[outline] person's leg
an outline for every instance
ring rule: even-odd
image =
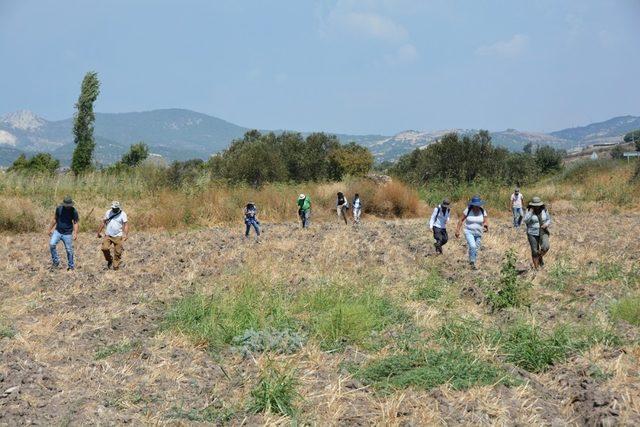
[[[522,221],[524,217],[524,213],[522,208],[518,208],[518,227],[520,227],[522,223]]]
[[[62,235],[56,230],[54,230],[51,236],[50,240],[49,245],[52,261],[53,266],[58,267],[60,262],[57,250],[57,245],[60,240]]]
[[[517,228],[518,226],[518,209],[514,207],[512,207],[513,224],[514,228]]]
[[[347,207],[343,205],[342,209],[342,217],[346,226],[348,224],[347,213]]]
[[[110,249],[111,243],[110,237],[109,236],[105,236],[101,247],[104,257],[108,264],[108,268],[112,267],[113,260]]]
[[[68,269],[74,270],[75,266],[74,262],[73,241],[73,237],[72,233],[67,235],[62,235],[61,238],[65,247],[66,255],[67,255]]]
[[[249,222],[245,222],[246,228],[245,233],[245,237],[249,238],[250,230],[251,226]]]
[[[256,239],[257,241],[260,235],[260,229],[258,224],[255,220],[254,222],[253,220],[252,225],[255,231],[256,235]]]
[[[122,255],[124,249],[123,246],[122,237],[112,237],[110,238],[114,246],[114,253],[113,268],[114,270],[118,270],[120,266]]]
[[[447,244],[448,240],[448,233],[446,229],[445,227],[445,229],[441,229],[441,244],[440,242],[441,251],[442,253],[442,247]]]
[[[468,250],[469,262],[474,265],[476,261],[477,257],[477,251],[478,249],[476,237],[470,231],[466,230],[464,232],[465,238],[467,242]]]
[[[360,222],[361,216],[361,208],[358,208],[354,213],[356,216],[356,221],[359,225]]]
[[[550,248],[549,238],[549,234],[541,231],[541,233],[539,239],[539,261],[541,266],[545,265],[544,264],[543,258],[549,250]]]
[[[308,228],[310,224],[310,210],[306,210],[308,211],[304,211],[304,228]]]
[[[443,241],[442,229],[434,226],[433,229],[433,234],[435,242],[434,245],[435,249],[437,253],[442,253],[442,239]]]
[[[538,236],[534,236],[530,234],[527,234],[528,241],[530,246],[533,266],[537,269],[539,265],[539,257],[538,240]]]

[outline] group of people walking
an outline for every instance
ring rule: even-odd
[[[523,214],[524,197],[517,187],[511,197],[511,209],[513,216],[513,227],[518,230],[523,222],[526,226],[527,238],[530,246],[533,266],[536,269],[544,265],[544,256],[549,250],[549,227],[551,223],[551,218],[543,201],[538,197],[533,197],[527,205],[527,211]],[[459,237],[462,229],[467,243],[469,263],[472,269],[477,269],[476,264],[483,236],[489,230],[488,215],[484,206],[485,202],[476,194],[469,202],[456,226],[455,237]],[[448,242],[447,224],[450,219],[451,210],[449,200],[445,198],[434,210],[430,218],[429,226],[433,234],[435,251],[439,254],[443,253],[442,247]]]
[[[543,201],[538,197],[533,197],[527,205],[526,212],[523,212],[524,198],[518,187],[510,197],[510,205],[513,216],[513,227],[518,230],[523,222],[526,226],[527,238],[530,246],[533,265],[536,269],[544,265],[544,256],[549,250],[549,229],[551,218]],[[50,236],[49,244],[53,268],[60,268],[60,260],[57,250],[58,243],[62,241],[66,250],[68,270],[75,270],[73,242],[77,240],[79,225],[79,215],[70,196],[68,195],[56,209],[48,231]],[[124,244],[128,238],[129,226],[127,216],[118,201],[113,201],[110,208],[102,218],[97,231],[97,236],[102,239],[101,249],[106,263],[106,269],[118,270],[121,266]],[[481,197],[477,195],[471,198],[456,226],[455,237],[459,238],[462,232],[467,243],[469,263],[472,269],[477,269],[476,264],[484,233],[489,231],[488,215]],[[451,203],[446,197],[433,211],[429,221],[429,227],[433,234],[435,250],[437,254],[443,254],[443,248],[449,240],[447,228],[451,215]],[[336,199],[336,210],[338,218],[348,225],[348,212],[351,206],[354,224],[360,224],[362,204],[359,194],[355,194],[351,204],[343,192],[338,192]],[[256,242],[260,242],[261,233],[257,205],[250,201],[243,209],[245,228],[245,237],[249,238],[251,229],[254,229]],[[303,229],[310,226],[311,207],[311,199],[308,195],[300,194],[297,199],[298,214]]]
[[[79,215],[71,197],[67,196],[56,209],[48,230],[50,237],[49,245],[53,269],[60,268],[60,260],[57,250],[58,242],[63,241],[67,257],[67,270],[71,271],[75,269],[74,251],[73,242],[77,240],[79,225]],[[102,239],[101,250],[106,262],[106,268],[116,270],[120,269],[124,245],[128,237],[129,225],[126,213],[122,210],[119,201],[113,201],[110,208],[105,214],[100,222],[97,232],[97,237]]]

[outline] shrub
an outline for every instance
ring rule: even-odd
[[[489,303],[493,310],[499,310],[511,307],[517,307],[526,304],[528,298],[527,291],[531,284],[521,282],[516,271],[516,258],[513,250],[509,250],[505,255],[504,261],[501,270],[501,276],[497,287],[488,288],[486,294]]]
[[[246,356],[252,353],[272,352],[278,354],[288,354],[295,353],[303,347],[305,339],[300,333],[288,329],[284,329],[279,331],[274,329],[258,330],[249,329],[242,334],[233,338],[232,343],[237,350]]]
[[[428,390],[443,384],[448,384],[456,390],[464,390],[477,385],[485,385],[510,382],[505,372],[492,364],[479,359],[470,353],[457,349],[444,349],[440,350],[417,351],[383,358],[369,363],[355,372],[356,376],[382,390],[390,390],[414,387]]]
[[[131,167],[135,167],[141,164],[149,155],[149,149],[148,145],[143,142],[139,142],[139,143],[131,145],[128,151],[122,156],[121,163],[127,166]]]
[[[249,410],[256,413],[261,412],[274,413],[291,416],[295,414],[295,401],[300,397],[296,389],[297,383],[295,372],[279,368],[270,362],[265,368],[263,368],[257,383],[250,393],[251,400],[249,406]]]
[[[474,347],[486,340],[486,334],[483,326],[481,322],[475,319],[455,318],[443,323],[435,333],[435,337],[446,346]]]
[[[611,317],[616,320],[622,320],[632,325],[640,326],[640,296],[636,295],[637,296],[629,296],[622,298],[614,303],[610,308]]]
[[[12,338],[14,337],[16,332],[15,331],[4,319],[0,317],[0,339],[5,338]]]
[[[419,207],[419,197],[416,191],[412,189],[400,182],[392,181],[377,188],[372,200],[369,202],[365,200],[367,212],[378,215],[387,217],[391,216],[400,217],[405,217],[417,214]]]
[[[33,174],[54,174],[56,170],[60,167],[60,162],[48,153],[39,153],[27,159],[25,155],[21,154],[8,169],[8,171],[21,172]]]
[[[39,231],[42,228],[36,219],[36,210],[32,203],[21,198],[13,198],[10,200],[0,200],[0,231],[7,231],[17,233],[22,233]]]

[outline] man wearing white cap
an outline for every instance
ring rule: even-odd
[[[298,214],[301,220],[303,228],[308,228],[310,219],[311,202],[310,197],[304,194],[300,194],[297,201],[298,209]]]
[[[113,268],[114,270],[118,270],[120,266],[123,249],[123,243],[127,240],[129,228],[126,213],[122,210],[119,201],[113,201],[110,210],[106,212],[104,217],[97,232],[98,238],[102,238],[102,231],[106,228],[104,238],[101,249],[107,262],[107,269]],[[112,244],[114,248],[113,257],[111,253],[111,248]]]

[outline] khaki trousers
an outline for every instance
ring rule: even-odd
[[[114,270],[118,269],[120,265],[122,254],[124,250],[122,239],[122,237],[113,237],[106,235],[102,243],[101,249],[107,262],[111,263]],[[111,252],[111,245],[114,245],[113,258]]]

